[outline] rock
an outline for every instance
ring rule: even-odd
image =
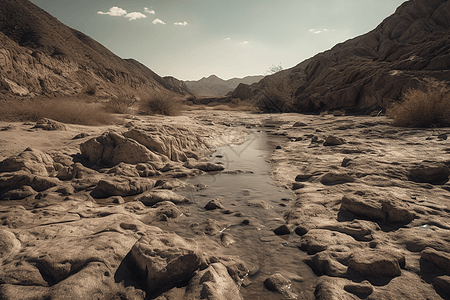
[[[146,130],[132,129],[124,134],[125,137],[132,139],[143,145],[151,151],[168,158],[173,161],[179,162],[181,161],[185,162],[193,154],[200,153],[200,154],[207,150],[207,147],[202,138],[192,132],[187,128],[179,126],[155,126]]]
[[[49,155],[42,152],[43,151],[27,148],[23,152],[16,156],[12,156],[6,159],[0,163],[0,172],[10,172],[23,171],[31,174],[43,176],[49,176],[55,172],[54,163],[53,159]]]
[[[57,186],[61,184],[61,181],[57,178],[51,177],[47,177],[35,176],[31,184],[31,186],[35,191],[39,192],[44,191],[50,188]]]
[[[345,143],[345,141],[341,138],[339,138],[331,135],[327,137],[323,145],[326,146],[330,146],[341,145]]]
[[[351,161],[352,161],[352,159],[345,157],[347,158],[344,158],[341,164],[342,167],[347,167],[349,166]]]
[[[112,132],[107,132],[98,137],[90,139],[80,145],[81,154],[91,163],[103,165],[112,165],[114,166],[122,162],[129,164],[134,164],[143,163],[151,161],[160,162],[165,158],[154,153],[141,144],[131,138],[127,138],[118,133],[111,131]]]
[[[260,208],[267,210],[273,207],[265,201],[263,200],[248,200],[247,202],[249,207],[250,206]]]
[[[223,209],[224,207],[219,199],[214,199],[210,201],[205,205],[205,209],[208,210]]]
[[[10,231],[5,228],[1,229],[0,230],[0,262],[6,260],[20,250],[21,246],[20,242],[16,237],[13,232]]]
[[[338,261],[334,256],[336,252],[328,250],[315,254],[312,258],[305,261],[312,269],[316,275],[320,276],[325,275],[336,277],[347,277],[347,266]],[[350,249],[347,247],[347,257],[350,257],[351,253]]]
[[[365,298],[371,294],[372,294],[374,288],[373,287],[367,280],[364,281],[360,283],[353,283],[347,284],[344,286],[344,290],[357,296],[361,298]]]
[[[333,111],[333,116],[337,117],[340,116],[345,116],[345,111],[338,110],[334,110],[336,111]]]
[[[73,140],[80,139],[90,136],[89,134],[85,133],[82,133],[78,134],[71,139]]]
[[[135,177],[140,177],[140,173],[138,171],[136,166],[128,164],[122,162],[110,169],[107,173],[108,174],[117,175],[115,176]],[[145,177],[147,176],[142,176]]]
[[[434,285],[436,286],[447,295],[450,295],[450,276],[444,275],[445,276],[440,276],[436,277],[434,281]]]
[[[132,261],[135,263],[137,271],[141,273],[146,283],[146,288],[149,296],[166,291],[180,284],[185,284],[190,281],[193,276],[195,271],[200,267],[202,260],[202,254],[195,240],[182,238],[174,233],[164,233],[161,232],[143,236],[132,248],[130,253]]]
[[[300,122],[296,122],[296,123],[291,126],[293,127],[302,127],[309,126],[307,124],[299,121]]]
[[[139,163],[135,167],[140,177],[150,177],[158,175],[160,173],[156,171],[152,165],[148,163]]]
[[[125,200],[120,196],[115,196],[111,197],[112,202],[116,204],[124,204],[125,202]]]
[[[221,236],[221,244],[225,247],[227,247],[231,245],[236,242],[232,235],[230,233],[224,232],[223,232]]]
[[[295,183],[292,183],[292,187],[291,188],[293,191],[304,188],[305,186],[305,184],[297,182],[293,182]]]
[[[413,181],[422,183],[441,184],[445,183],[449,180],[450,170],[444,163],[439,165],[431,165],[425,166],[423,165],[412,169],[409,174],[409,179]]]
[[[183,165],[186,167],[192,169],[196,169],[207,172],[217,171],[221,171],[225,169],[225,167],[224,166],[220,164],[216,164],[209,162],[198,162],[192,163],[194,162],[189,162]]]
[[[438,251],[432,248],[427,248],[421,252],[421,258],[430,262],[434,264],[438,267],[442,269],[447,271],[450,270],[450,254],[446,252],[440,251]]]
[[[203,299],[226,300],[242,300],[237,284],[233,280],[228,273],[227,269],[222,263],[213,263],[204,270],[197,273],[191,280],[186,288],[186,295],[182,298],[186,300],[191,299]]]
[[[164,218],[173,219],[180,217],[184,214],[182,212],[173,202],[169,201],[162,201],[164,202],[159,202],[152,207],[157,209],[156,210],[156,215],[160,220]]]
[[[204,234],[212,236],[216,235],[224,231],[228,226],[226,224],[219,222],[214,219],[205,219],[205,220],[195,226],[194,227],[196,233],[200,234]]]
[[[396,255],[392,252],[374,249],[367,249],[365,250],[355,251],[350,259],[349,258],[348,268],[354,270],[358,272],[364,276],[373,277],[383,277],[385,276],[392,277],[401,276],[401,271],[400,264],[404,265],[405,258],[401,255]]]
[[[107,196],[128,196],[140,194],[154,187],[156,182],[151,180],[146,179],[136,178],[132,178],[120,176],[114,176],[112,177],[107,177],[99,181],[95,189],[101,192]]]
[[[382,207],[383,211],[387,214],[387,219],[389,222],[396,223],[410,223],[415,218],[415,214],[409,209],[405,205],[398,201],[383,201],[382,203]]]
[[[367,217],[371,219],[381,219],[386,217],[386,212],[383,210],[382,205],[379,201],[373,200],[367,197],[358,197],[354,196],[343,196],[341,203],[341,208],[351,212],[355,214]]]
[[[45,118],[41,118],[43,119],[38,120],[35,125],[34,128],[39,128],[50,131],[56,130],[65,131],[67,130],[65,124],[49,119]]]
[[[276,235],[285,235],[289,234],[294,231],[294,225],[290,225],[286,224],[284,225],[282,225],[273,230]]]
[[[321,276],[319,279],[314,292],[315,298],[317,300],[356,300],[360,298],[344,290],[343,286],[350,281],[340,278],[335,278],[327,276]]]
[[[325,222],[325,224],[317,224],[317,228],[330,230],[332,231],[336,231],[347,234],[351,236],[355,239],[359,241],[369,241],[373,239],[373,234],[377,231],[381,230],[377,223],[367,221],[359,220],[355,220],[350,222]]]
[[[327,230],[319,229],[310,229],[306,234],[302,236],[301,242],[299,246],[300,249],[307,252],[310,255],[315,254],[318,252],[324,251],[331,246],[336,245],[343,245],[347,246],[350,245],[355,245],[358,243],[352,237],[346,234],[341,233]]]
[[[296,176],[295,181],[298,182],[303,182],[308,180],[314,175],[310,174],[300,174]]]
[[[442,141],[445,140],[447,140],[448,137],[447,134],[443,133],[445,134],[440,134],[438,135],[438,139]]]
[[[20,200],[26,198],[30,196],[34,196],[38,193],[30,186],[25,185],[18,189],[11,190],[1,195],[0,194],[0,199],[3,200]]]
[[[269,277],[263,282],[265,286],[268,290],[280,293],[288,299],[295,299],[299,296],[295,294],[290,290],[291,282],[291,281],[283,276],[283,275],[279,273],[275,273]]]
[[[135,201],[139,201],[143,203],[147,206],[152,206],[156,204],[157,203],[165,201],[169,201],[175,204],[187,203],[191,202],[185,197],[180,195],[173,192],[169,190],[157,190],[153,191],[150,191],[146,192],[134,198]]]
[[[354,182],[355,180],[353,177],[345,173],[342,173],[330,172],[328,173],[327,173],[321,177],[320,182],[325,185],[333,185],[346,183],[350,182]]]
[[[277,146],[276,147],[277,151],[278,150],[283,148],[279,145]]]

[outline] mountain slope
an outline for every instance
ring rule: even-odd
[[[249,90],[254,94],[264,89],[264,83],[274,79],[278,76],[283,76],[291,80],[292,94],[297,99],[296,107],[298,111],[316,111],[332,109],[344,109],[352,111],[368,113],[376,109],[385,109],[391,102],[400,100],[402,95],[407,89],[420,87],[424,84],[422,79],[431,78],[446,81],[450,81],[450,0],[412,0],[406,2],[399,7],[394,14],[387,18],[371,32],[337,45],[331,49],[319,54],[291,69],[262,80],[260,84],[249,87],[240,87],[241,94]]]
[[[5,98],[11,94],[22,95],[42,94],[47,95],[75,95],[81,93],[89,85],[95,84],[100,95],[108,96],[123,93],[138,96],[143,96],[150,93],[171,93],[172,85],[143,65],[133,60],[125,60],[120,58],[96,41],[80,32],[68,27],[46,12],[27,0],[0,0],[0,94]]]
[[[203,77],[203,78],[197,81],[185,81],[186,85],[195,95],[200,96],[224,96],[228,93],[232,91],[241,83],[248,84],[252,84],[261,80],[264,76],[249,76],[242,78],[233,78],[228,80],[224,80],[220,78],[215,75],[212,75],[207,78]]]

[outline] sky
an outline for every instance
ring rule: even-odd
[[[292,67],[306,59],[331,48],[336,44],[368,32],[373,29],[400,6],[405,0],[30,0],[35,4],[48,12],[65,24],[86,34],[102,44],[121,58],[134,58],[145,65],[161,76],[173,76],[182,80],[197,80],[214,74],[224,79],[254,75],[264,75],[271,66],[280,66],[284,69]]]

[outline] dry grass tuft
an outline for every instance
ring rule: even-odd
[[[97,93],[97,87],[95,83],[88,83],[84,90],[86,94],[93,96],[95,96]]]
[[[124,94],[120,94],[119,96],[113,98],[104,105],[106,111],[111,113],[124,114],[129,113],[130,110],[132,106],[136,103],[136,99],[135,97],[131,97]]]
[[[49,118],[64,123],[86,125],[98,125],[115,124],[120,120],[105,111],[101,105],[93,103],[87,103],[81,99],[72,97],[65,97],[63,98],[36,98],[24,100],[0,101],[0,120],[12,122],[36,121],[42,118]]]
[[[159,114],[161,115],[172,116],[180,115],[183,108],[181,101],[172,97],[168,95],[158,95],[141,101],[139,107],[142,113],[150,115]]]
[[[450,125],[450,90],[446,87],[446,83],[440,82],[436,80],[426,80],[426,90],[412,89],[408,90],[403,96],[403,102],[392,104],[387,110],[388,117],[392,118],[394,122],[392,125],[402,127],[442,127]]]

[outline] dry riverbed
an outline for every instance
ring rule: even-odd
[[[92,127],[44,122],[41,127],[58,130],[45,130],[30,123],[0,123],[0,228],[0,299],[278,299],[450,299],[450,202],[448,129],[409,129],[392,127],[386,117],[280,114],[255,114],[244,112],[210,111],[191,111],[177,117],[128,116],[123,126]]]

